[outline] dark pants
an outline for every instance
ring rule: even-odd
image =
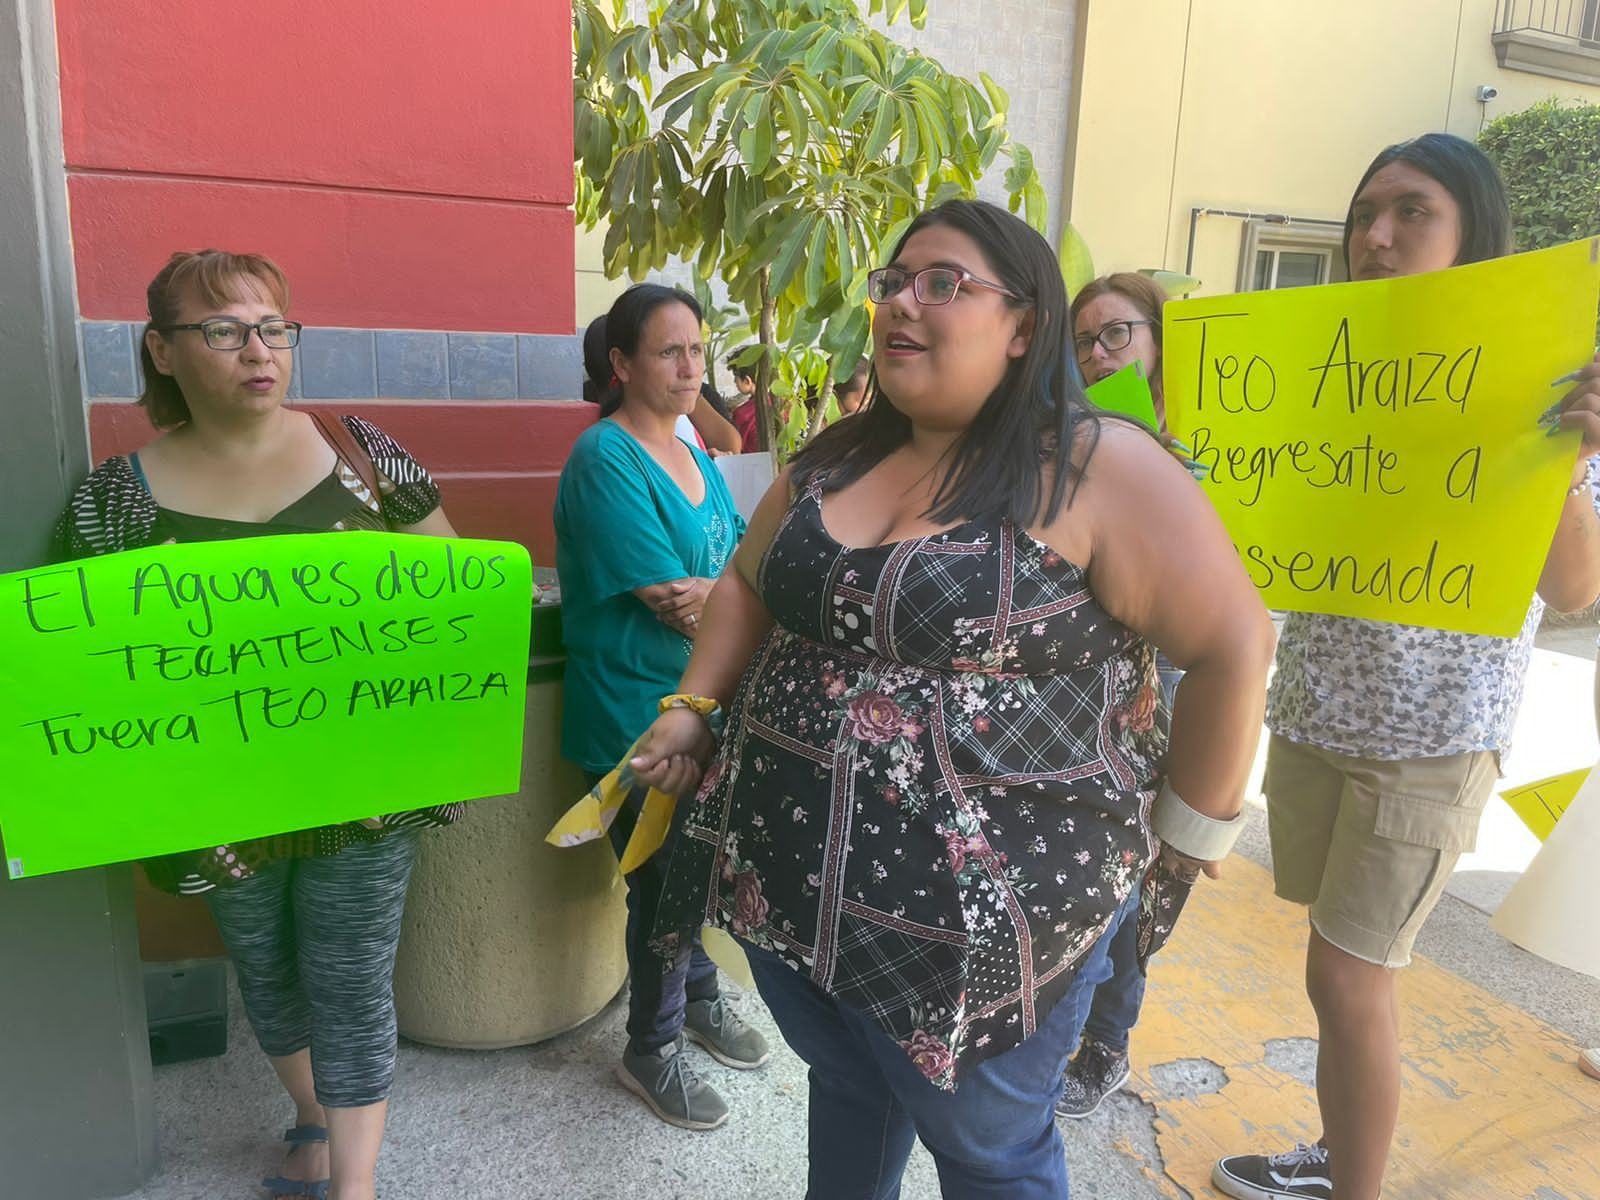
[[[358,1108],[387,1098],[396,1065],[397,1037],[392,981],[406,894],[419,836],[415,830],[397,830],[376,842],[349,846],[336,855],[274,861],[249,879],[205,893],[234,966],[246,1013],[263,1052],[282,1058],[309,1047],[317,1101],[325,1106]]]
[[[719,993],[716,966],[703,950],[698,930],[669,962],[650,946],[667,869],[676,840],[678,825],[676,820],[665,843],[650,859],[625,877],[627,892],[626,952],[630,971],[629,1013],[626,1027],[633,1053],[647,1053],[676,1040],[682,1029],[687,1001],[715,999]],[[634,828],[643,796],[638,789],[624,803],[608,833],[619,860]],[[592,775],[588,778],[591,788],[600,778]]]
[[[810,1067],[808,1200],[898,1200],[902,1173],[914,1141],[920,1138],[934,1157],[944,1196],[961,1200],[1066,1200],[1069,1172],[1053,1114],[1065,1067],[1075,1044],[1090,985],[1081,972],[1066,995],[1023,1043],[973,1068],[954,1092],[941,1091],[923,1077],[902,1048],[855,1009],[840,1003],[768,951],[743,944],[759,989],[786,1042]]]
[[[1140,895],[1137,885],[1116,916],[1107,934],[1086,961],[1080,972],[1086,986],[1075,990],[1081,1001],[1079,1022],[1083,1037],[1093,1039],[1121,1053],[1127,1053],[1130,1032],[1139,1017],[1146,985],[1146,974],[1137,961],[1138,919]]]

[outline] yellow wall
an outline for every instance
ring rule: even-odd
[[[603,269],[603,248],[605,229],[603,223],[587,233],[579,224],[575,229],[575,262],[576,272],[575,305],[575,328],[581,333],[593,318],[608,311],[613,301],[630,284],[626,276],[616,280],[606,279]]]
[[[1080,0],[1080,18],[1087,20],[1078,136],[1069,174],[1069,218],[1090,243],[1098,270],[1185,266],[1191,207],[1220,208],[1339,219],[1363,170],[1382,146],[1434,129],[1475,137],[1484,109],[1474,97],[1480,83],[1500,89],[1486,110],[1490,119],[1553,95],[1600,103],[1600,89],[1498,67],[1491,39],[1496,0],[1208,0]],[[1236,291],[1243,222],[1206,216],[1199,221],[1194,269],[1208,294]]]

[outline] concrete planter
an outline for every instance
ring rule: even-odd
[[[409,898],[394,980],[400,1033],[417,1042],[455,1048],[492,1049],[541,1041],[572,1028],[599,1012],[621,988],[627,971],[624,949],[625,891],[608,843],[558,850],[543,839],[558,817],[585,791],[582,774],[558,755],[562,690],[557,673],[536,659],[530,674],[521,790],[518,795],[471,802],[457,826],[423,836]]]

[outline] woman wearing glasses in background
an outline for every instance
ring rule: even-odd
[[[324,422],[284,406],[301,325],[286,319],[289,287],[280,269],[264,257],[205,250],[174,255],[147,288],[149,324],[142,343],[143,405],[160,435],[135,454],[108,459],[79,487],[55,528],[54,558],[66,560],[161,544],[357,529],[454,536],[429,474],[387,435],[358,417]],[[264,1184],[273,1195],[370,1200],[397,1053],[392,973],[418,828],[454,821],[459,804],[205,848],[145,863],[153,884],[175,893],[205,894],[231,956],[251,1027],[297,1110],[286,1161]],[[375,779],[374,806],[406,807],[402,789],[387,797]]]
[[[1129,1036],[1139,1017],[1145,988],[1145,971],[1138,954],[1137,894],[1132,896],[1114,920],[1104,956],[1098,956],[1083,970],[1086,985],[1080,993],[1085,1007],[1081,1044],[1065,1074],[1057,1114],[1074,1120],[1095,1112],[1105,1097],[1122,1087],[1130,1076]],[[1093,385],[1137,361],[1149,385],[1161,432],[1165,433],[1162,363],[1162,311],[1167,298],[1165,290],[1149,276],[1125,271],[1097,278],[1081,289],[1072,301],[1075,357],[1087,383]],[[1158,652],[1157,665],[1164,697],[1170,706],[1183,673]],[[1166,856],[1173,869],[1193,877],[1205,866],[1167,849]]]
[[[714,589],[678,696],[656,721],[635,771],[657,786],[686,795],[708,770],[704,789],[683,817],[658,926],[666,943],[708,920],[743,938],[761,992],[789,1044],[810,1066],[810,1197],[894,1198],[914,1139],[933,1153],[946,1197],[1065,1198],[1068,1176],[1053,1111],[1076,1032],[1075,976],[1153,857],[1156,835],[1207,861],[1228,852],[1257,735],[1273,629],[1220,524],[1183,470],[1143,428],[1090,410],[1071,376],[1067,303],[1055,254],[1024,222],[989,204],[956,200],[920,215],[872,280],[876,401],[825,431],[783,472]],[[1169,743],[1151,642],[1190,670]],[[703,708],[731,706],[719,753]]]
[[[1164,398],[1161,368],[1162,311],[1167,298],[1164,289],[1150,277],[1126,271],[1097,278],[1080,290],[1071,303],[1076,358],[1087,384],[1093,385],[1137,361],[1149,385],[1158,420],[1165,430]]]

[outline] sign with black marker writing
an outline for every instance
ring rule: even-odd
[[[160,546],[0,576],[0,821],[11,878],[163,854],[518,790],[531,603],[531,565],[525,548],[515,544],[360,531]]]
[[[1417,276],[1174,302],[1165,308],[1163,354],[1167,423],[1210,471],[1204,485],[1268,607],[1361,617],[1497,636],[1514,636],[1522,625],[1555,529],[1580,442],[1575,433],[1548,438],[1536,419],[1563,391],[1550,383],[1591,359],[1600,291],[1600,239]]]

